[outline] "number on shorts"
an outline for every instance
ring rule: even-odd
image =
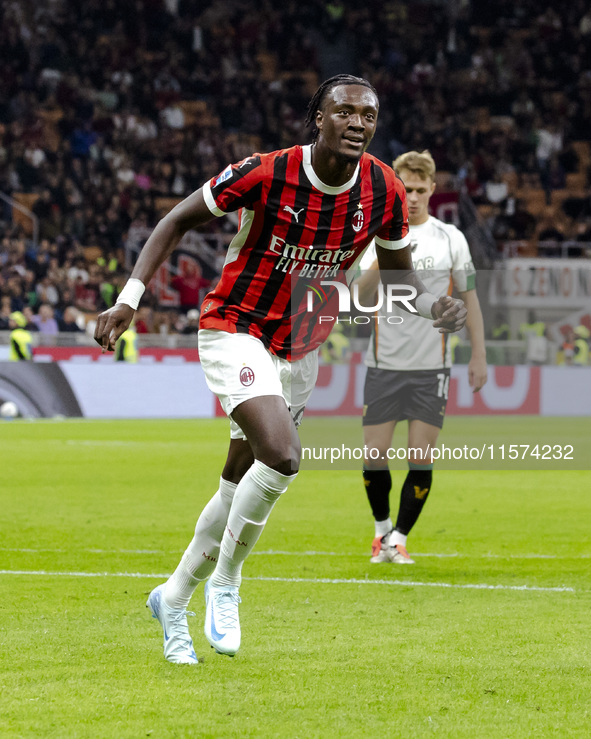
[[[444,397],[447,401],[448,397],[449,383],[450,376],[443,373],[437,373],[438,385],[438,389],[437,391],[438,397]]]

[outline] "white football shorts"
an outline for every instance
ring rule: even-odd
[[[208,387],[218,398],[231,423],[231,439],[247,439],[242,430],[231,417],[232,411],[241,403],[251,398],[269,395],[277,395],[283,397],[291,412],[296,427],[300,425],[306,403],[315,386],[318,372],[318,350],[312,351],[301,359],[291,362],[270,353],[259,339],[248,334],[202,329],[198,333],[199,354]]]

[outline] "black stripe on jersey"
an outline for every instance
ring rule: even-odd
[[[263,221],[263,227],[257,241],[257,246],[252,249],[244,268],[236,280],[225,302],[226,306],[241,305],[247,293],[253,278],[259,268],[267,246],[270,242],[278,218],[279,208],[274,215],[267,207]],[[274,159],[273,168],[273,176],[266,203],[280,203],[286,179],[288,152]],[[246,316],[241,317],[236,324],[238,332],[248,332],[250,322]],[[219,308],[220,317],[225,318],[226,310]]]
[[[370,231],[375,234],[381,226],[384,219],[387,196],[387,188],[384,174],[381,168],[372,161],[371,168],[372,194],[372,209],[370,221]]]
[[[245,207],[250,210],[252,210],[255,203],[260,201],[262,196],[263,184],[262,182],[258,182],[248,193],[248,202],[245,201]]]

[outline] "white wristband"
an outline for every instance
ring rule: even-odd
[[[422,317],[429,319],[433,319],[432,311],[431,310],[434,303],[437,302],[437,298],[433,295],[427,292],[424,292],[419,295],[415,301],[415,305],[418,312]]]
[[[122,290],[116,301],[116,304],[122,303],[126,304],[135,310],[137,309],[139,302],[145,290],[145,285],[138,279],[134,278],[130,278]]]

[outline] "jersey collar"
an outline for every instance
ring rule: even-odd
[[[328,195],[337,195],[345,192],[351,189],[358,177],[360,165],[358,164],[350,180],[341,186],[335,187],[327,185],[320,180],[313,169],[311,161],[311,153],[312,145],[302,146],[303,156],[303,164],[304,170],[310,182],[315,188]]]
[[[424,222],[418,225],[413,225],[409,224],[409,229],[412,231],[417,231],[426,228],[432,221],[432,217],[433,216],[429,215],[427,220]]]

